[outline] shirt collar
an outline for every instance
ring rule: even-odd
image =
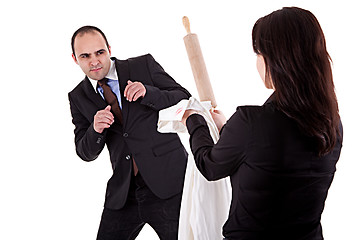
[[[118,78],[115,65],[115,61],[113,60],[111,60],[111,63],[110,68],[108,74],[104,77],[107,78],[114,80],[118,80]],[[97,80],[92,79],[88,77],[95,91],[96,91],[97,87]]]

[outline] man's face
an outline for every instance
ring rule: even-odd
[[[107,74],[109,70],[111,63],[110,54],[111,56],[111,50],[107,48],[105,40],[99,32],[93,31],[76,36],[74,44],[75,57],[73,54],[72,56],[74,60],[80,67],[85,74],[90,78],[96,80],[100,80],[104,78]]]

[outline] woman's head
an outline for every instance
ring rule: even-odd
[[[295,87],[311,81],[312,76],[308,77],[314,73],[309,71],[319,71],[327,65],[323,72],[331,76],[330,58],[327,52],[325,38],[319,23],[313,14],[309,11],[294,7],[286,7],[259,19],[254,25],[252,35],[253,48],[255,53],[263,57],[265,65],[265,80],[272,79],[275,86],[279,85],[279,90],[283,87],[288,91],[287,86]]]
[[[331,65],[331,60],[326,48],[326,44],[324,35],[319,23],[314,15],[309,11],[294,7],[285,7],[259,19],[254,25],[252,33],[252,39],[254,52],[264,61],[265,69],[265,85],[270,86],[275,89],[275,100],[278,108],[290,117],[296,120],[300,127],[307,135],[315,137],[318,143],[319,154],[323,154],[330,151],[334,147],[339,121],[338,108],[333,83]]]

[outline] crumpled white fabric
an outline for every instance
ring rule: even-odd
[[[228,216],[231,198],[231,187],[228,178],[210,182],[205,179],[198,170],[195,165],[192,153],[189,156],[184,184],[179,223],[179,240],[217,240],[222,239],[222,227]],[[207,122],[211,136],[216,144],[219,138],[219,133],[209,111],[211,108],[211,102],[200,102],[196,99],[192,97],[188,100],[182,100],[177,104],[159,112],[158,131],[162,133],[175,132],[182,133],[187,132],[186,128],[181,122],[182,117],[186,109],[193,109],[203,116]]]

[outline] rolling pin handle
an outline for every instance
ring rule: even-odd
[[[190,28],[190,24],[189,20],[187,16],[185,16],[182,18],[183,24],[187,32],[187,34],[190,34],[191,33]]]

